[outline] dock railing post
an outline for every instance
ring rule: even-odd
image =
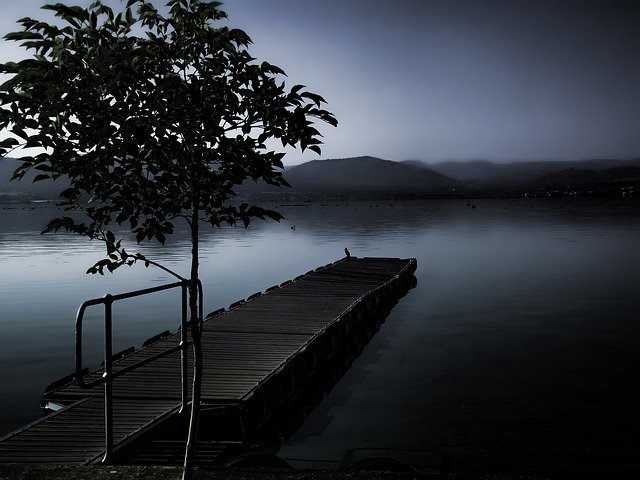
[[[187,316],[187,291],[188,285],[186,281],[182,281],[182,301],[181,324],[181,339],[180,343],[181,361],[181,405],[180,412],[181,414],[187,412],[188,400],[188,366],[187,362],[188,358],[188,339]]]
[[[104,398],[105,406],[105,454],[102,461],[104,463],[110,462],[113,452],[113,434],[114,430],[113,419],[113,388],[112,365],[112,308],[113,300],[112,295],[108,294],[104,296],[105,314],[104,351],[104,373],[103,373],[105,388]]]
[[[199,324],[200,332],[202,332],[203,324],[203,288],[202,284],[200,280],[198,280],[198,285],[197,283],[198,289],[197,288],[198,294],[198,320]]]
[[[186,411],[189,402],[188,393],[188,348],[191,343],[188,338],[187,311],[188,305],[187,294],[189,283],[185,278],[178,282],[115,295],[108,294],[102,297],[88,300],[81,304],[76,315],[76,330],[75,334],[76,348],[76,380],[80,388],[91,388],[104,383],[104,405],[105,453],[101,463],[110,463],[113,459],[115,447],[114,442],[113,383],[116,378],[138,368],[178,351],[181,351],[181,391],[182,401],[180,407],[180,412]],[[182,310],[180,342],[176,345],[159,352],[154,353],[141,360],[125,365],[113,372],[112,305],[117,301],[166,290],[182,287]],[[83,319],[87,307],[104,304],[104,368],[102,376],[86,381],[83,367],[82,354],[83,350],[82,343]],[[202,299],[200,305],[200,316],[202,316]]]

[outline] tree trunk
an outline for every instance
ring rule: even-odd
[[[201,340],[201,320],[198,313],[198,269],[199,265],[198,254],[198,198],[194,198],[191,226],[192,259],[189,292],[190,328],[193,345],[194,362],[193,367],[192,402],[189,429],[186,445],[182,480],[191,480],[193,476],[194,461],[200,411],[203,364]]]

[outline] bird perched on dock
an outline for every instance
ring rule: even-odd
[[[346,249],[344,249],[346,257],[349,258],[351,257],[350,253],[347,247],[344,248]]]

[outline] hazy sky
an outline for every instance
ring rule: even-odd
[[[302,83],[325,97],[340,123],[339,128],[324,127],[323,158],[372,155],[395,160],[493,159],[497,161],[543,159],[578,159],[600,157],[632,158],[640,154],[640,1],[442,0],[407,1],[349,0],[227,0],[230,26],[244,28],[254,41],[253,55],[284,68],[292,83]],[[40,0],[1,1],[0,32],[14,31],[14,21],[22,16],[42,16]],[[0,60],[5,61],[20,54],[14,46],[1,42]],[[315,158],[314,154],[289,154],[287,164]]]

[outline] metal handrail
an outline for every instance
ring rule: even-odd
[[[80,305],[76,317],[75,343],[76,349],[76,379],[80,388],[89,388],[105,383],[105,454],[101,462],[106,463],[110,461],[113,454],[113,379],[174,352],[181,350],[181,405],[180,412],[186,412],[188,405],[188,393],[187,350],[189,345],[187,327],[187,294],[190,281],[185,279],[181,281],[150,288],[114,295],[108,294],[103,297],[87,300]],[[171,289],[181,287],[182,291],[181,326],[181,332],[179,344],[121,368],[113,373],[112,310],[113,302]],[[105,309],[104,320],[104,372],[102,377],[89,381],[85,381],[82,360],[82,330],[84,315],[87,307],[104,304]],[[198,321],[202,329],[203,301],[203,289],[201,283],[198,279]]]

